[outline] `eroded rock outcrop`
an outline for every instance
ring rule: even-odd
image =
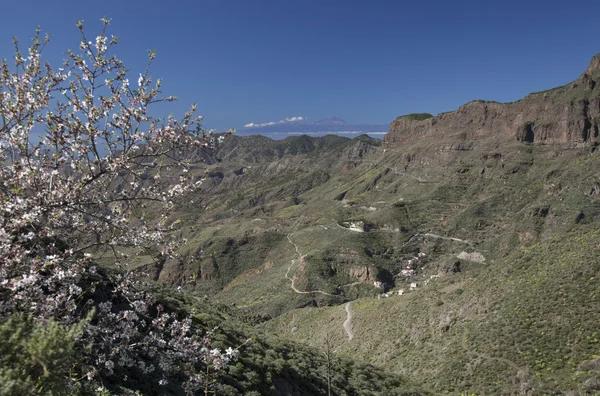
[[[523,142],[547,144],[560,144],[567,143],[579,146],[593,141],[599,136],[600,122],[600,53],[592,58],[590,65],[582,75],[572,83],[546,91],[533,93],[516,102],[510,103],[501,103],[477,100],[464,105],[455,111],[422,120],[409,116],[399,117],[391,123],[390,130],[383,140],[386,145],[401,145],[416,138],[430,138],[439,139],[443,137],[443,143],[447,145],[446,149],[455,150],[469,149],[473,142],[488,138],[513,139]]]

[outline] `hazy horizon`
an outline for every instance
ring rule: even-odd
[[[148,49],[156,49],[157,57],[150,74],[163,80],[164,95],[178,95],[178,103],[156,107],[159,113],[180,115],[195,101],[208,129],[221,130],[235,128],[240,132],[245,125],[274,123],[287,118],[301,117],[314,121],[334,114],[351,123],[389,123],[399,115],[416,112],[438,113],[453,110],[475,98],[509,103],[529,93],[568,83],[581,74],[592,56],[600,51],[597,41],[596,16],[600,10],[600,2],[506,2],[491,4],[473,1],[411,3],[379,1],[368,4],[356,1],[286,1],[175,2],[105,1],[100,3],[62,2],[60,6],[40,0],[15,3],[5,9],[4,22],[0,28],[0,58],[13,58],[12,36],[17,36],[24,50],[38,26],[53,37],[45,52],[46,57],[54,66],[61,62],[67,49],[78,47],[80,38],[75,22],[83,19],[89,41],[101,30],[100,18],[108,16],[112,21],[108,34],[121,37],[114,53],[131,69],[133,79],[145,68]]]

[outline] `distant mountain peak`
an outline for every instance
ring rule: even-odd
[[[315,124],[320,125],[343,125],[347,124],[347,122],[340,118],[331,116],[333,117],[328,117],[319,121],[315,122]]]

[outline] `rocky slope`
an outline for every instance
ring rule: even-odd
[[[596,55],[585,72],[572,83],[543,92],[533,93],[519,101],[505,104],[478,100],[465,104],[455,111],[438,115],[421,121],[408,117],[400,117],[392,122],[389,133],[384,140],[388,145],[399,145],[417,139],[435,138],[445,141],[454,140],[454,147],[467,146],[478,140],[492,137],[507,140],[515,140],[540,144],[568,144],[579,146],[586,144],[594,144],[599,132],[600,124],[600,55]]]

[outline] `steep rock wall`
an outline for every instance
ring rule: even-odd
[[[395,146],[420,138],[451,139],[455,141],[474,141],[492,137],[544,144],[565,144],[584,145],[598,137],[600,128],[600,54],[594,56],[587,70],[575,81],[564,86],[542,92],[530,94],[520,101],[504,104],[495,102],[475,101],[465,104],[455,111],[441,114],[419,122],[409,117],[399,117],[391,123],[389,132],[384,139],[385,144]]]

